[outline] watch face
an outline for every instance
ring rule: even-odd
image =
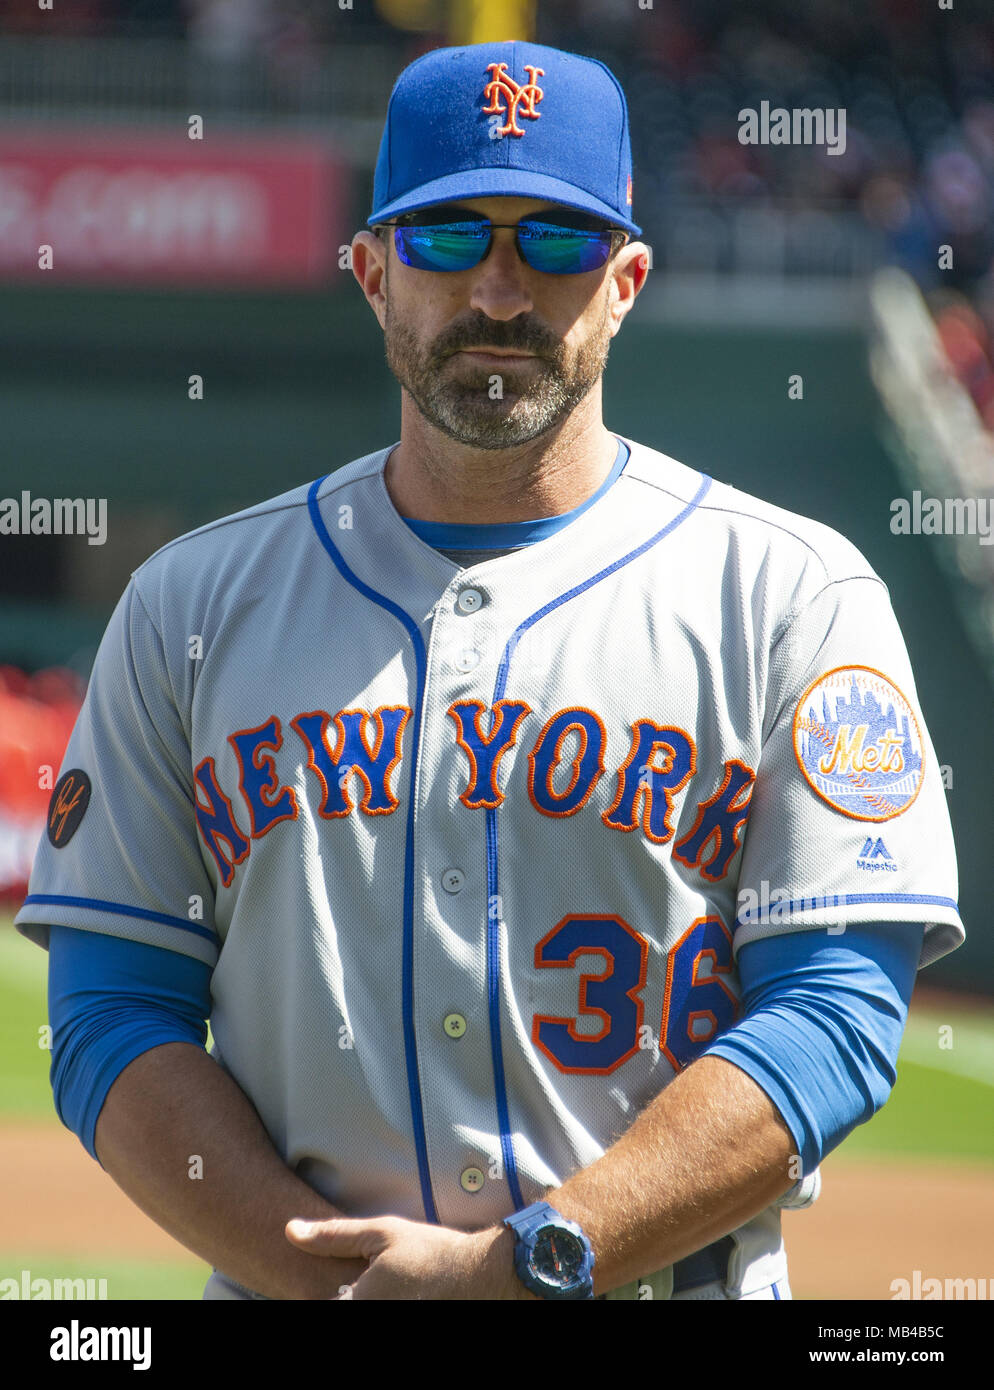
[[[549,1284],[564,1287],[572,1283],[579,1277],[584,1261],[585,1252],[582,1243],[571,1232],[555,1227],[549,1227],[539,1232],[533,1247],[531,1264],[537,1276]]]

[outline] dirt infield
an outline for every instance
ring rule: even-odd
[[[21,1122],[0,1124],[0,1248],[44,1254],[191,1258],[190,1253],[136,1208],[69,1131],[60,1125]]]
[[[923,1278],[983,1278],[994,1283],[994,1265],[990,1235],[994,1228],[994,1168],[921,1163],[872,1163],[828,1160],[823,1166],[823,1193],[811,1211],[784,1214],[784,1226],[794,1298],[891,1299],[891,1281],[912,1278],[917,1269]],[[0,1125],[0,1247],[11,1250],[82,1256],[113,1255],[164,1259],[189,1257],[186,1250],[138,1211],[66,1129],[49,1123]]]
[[[829,1160],[822,1166],[823,1186],[821,1195],[811,1210],[784,1214],[784,1237],[788,1253],[792,1290],[795,1297],[841,1299],[892,1299],[891,1282],[900,1279],[913,1280],[915,1269],[925,1278],[986,1279],[989,1293],[994,1296],[994,1167],[907,1161],[878,1162]]]

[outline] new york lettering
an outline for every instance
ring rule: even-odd
[[[402,736],[413,711],[401,705],[327,712],[319,710],[297,714],[288,722],[320,791],[319,817],[327,819],[394,814],[400,804],[390,782],[402,758]],[[194,770],[194,808],[199,831],[226,888],[232,883],[237,865],[248,857],[253,843],[271,832],[276,825],[300,816],[295,788],[280,783],[276,757],[285,747],[281,721],[275,714],[260,725],[228,735],[238,770],[238,786],[227,791],[220,784],[214,757],[205,757]],[[697,747],[689,732],[642,717],[632,722],[628,755],[616,770],[614,796],[599,818],[607,828],[642,835],[657,845],[673,841],[678,799],[697,775]],[[577,706],[558,711],[536,732],[527,751],[526,789],[530,803],[539,814],[559,818],[581,813],[605,771],[606,731],[604,721],[593,710]],[[446,712],[452,722],[454,755],[464,759],[465,783],[458,800],[469,811],[498,808],[507,798],[498,777],[501,760],[521,739],[534,712],[524,701],[501,699],[491,708],[476,700],[454,702]],[[755,771],[737,759],[725,761],[718,786],[704,786],[691,830],[673,845],[672,856],[713,883],[725,878],[748,819]]]

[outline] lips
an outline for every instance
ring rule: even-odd
[[[535,360],[535,354],[473,349],[460,350],[462,355],[467,355],[485,362],[512,364]]]

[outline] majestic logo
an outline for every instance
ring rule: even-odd
[[[833,669],[819,677],[800,698],[793,722],[794,751],[802,774],[819,797],[835,810],[854,819],[877,822],[889,820],[907,810],[921,789],[924,765],[924,747],[918,722],[907,699],[887,677],[871,668],[856,666]]]
[[[487,69],[493,76],[484,89],[484,99],[490,102],[482,108],[483,114],[499,114],[508,116],[505,124],[496,130],[496,135],[500,137],[507,135],[524,136],[525,130],[517,124],[516,118],[518,114],[531,119],[538,119],[541,115],[534,109],[545,93],[537,84],[536,77],[544,74],[544,70],[536,66],[524,65],[530,79],[527,84],[520,85],[508,74],[505,62],[490,63]]]
[[[48,811],[47,832],[50,843],[56,848],[61,848],[72,838],[82,819],[91,796],[91,784],[86,772],[77,769],[66,772],[54,788]]]
[[[874,872],[897,872],[897,866],[881,838],[867,837],[857,860],[857,867],[863,870]]]

